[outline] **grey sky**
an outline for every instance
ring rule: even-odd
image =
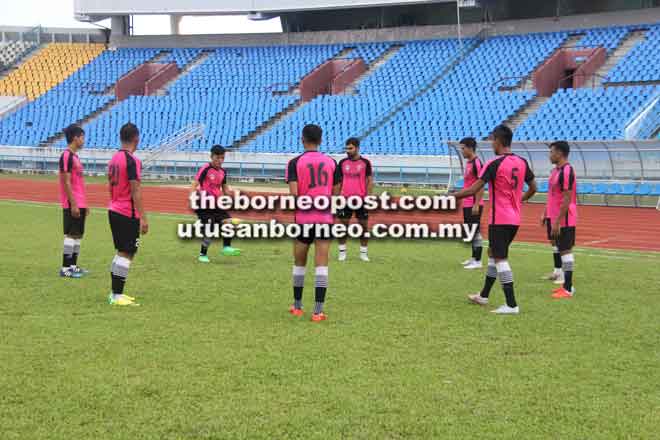
[[[20,26],[71,27],[81,27],[88,28],[96,26],[76,21],[73,17],[73,0],[0,0],[2,11],[0,15],[0,25]],[[281,32],[281,27],[278,19],[259,22],[252,21],[243,16],[219,16],[217,17],[183,17],[181,24],[181,33],[188,34],[239,33],[262,32]],[[169,30],[169,16],[135,16],[134,21],[135,34],[167,34]],[[99,23],[109,27],[109,21]]]

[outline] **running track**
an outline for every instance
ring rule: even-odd
[[[660,251],[660,213],[654,209],[592,206],[580,206],[577,233],[577,246],[644,251]],[[56,203],[59,199],[57,182],[20,179],[0,179],[0,199],[52,203]],[[157,186],[145,186],[142,191],[147,211],[165,213],[192,214],[188,207],[188,189],[179,187]],[[412,213],[400,212],[372,212],[370,223],[425,223],[431,225],[460,221],[459,213],[435,212]],[[545,231],[538,224],[543,208],[543,204],[525,204],[523,212],[523,223],[516,239],[520,241],[546,243]],[[87,185],[88,195],[88,203],[93,207],[107,207],[108,194],[107,186],[98,184]],[[280,221],[291,221],[293,217],[290,212],[240,212],[235,217],[251,220],[261,220],[274,218]]]

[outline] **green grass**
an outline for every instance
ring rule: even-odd
[[[180,217],[151,215],[151,232],[145,236],[128,279],[127,293],[140,296],[141,308],[112,308],[106,304],[112,246],[105,210],[92,210],[79,262],[92,271],[88,279],[68,280],[57,278],[61,248],[61,213],[59,207],[0,202],[3,244],[0,248],[0,439],[337,439],[620,439],[659,439],[660,413],[660,294],[659,254],[577,250],[576,299],[556,302],[547,295],[553,286],[539,280],[553,260],[544,246],[515,244],[511,257],[522,314],[516,317],[493,316],[486,309],[466,304],[465,294],[480,288],[483,274],[463,271],[457,263],[467,255],[467,248],[453,242],[374,242],[370,247],[372,263],[359,263],[356,243],[350,243],[348,263],[331,262],[326,323],[317,324],[289,317],[291,256],[290,242],[235,242],[245,253],[239,258],[220,258],[218,245],[211,248],[212,264],[205,266],[196,263],[197,243],[180,241],[174,236]],[[313,277],[308,269],[305,304],[311,307]],[[498,285],[492,295],[495,306],[503,301]]]

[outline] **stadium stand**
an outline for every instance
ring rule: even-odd
[[[201,151],[209,141],[258,153],[291,153],[299,150],[298,128],[305,123],[318,122],[325,128],[324,151],[340,151],[347,136],[361,136],[366,154],[447,155],[446,141],[472,135],[483,139],[494,126],[513,117],[532,102],[538,102],[539,109],[525,118],[516,130],[516,139],[542,140],[562,137],[571,140],[623,139],[625,126],[659,91],[660,25],[643,26],[616,26],[605,28],[463,39],[463,51],[457,39],[394,42],[218,48],[212,49],[134,49],[103,50],[101,45],[53,43],[46,46],[0,81],[0,95],[26,95],[32,102],[0,120],[0,145],[62,145],[61,128],[74,121],[85,124],[89,148],[109,148],[116,145],[119,126],[128,119],[141,126],[144,147],[157,147],[160,141],[194,122],[205,125],[207,142],[195,140],[186,147],[189,151]],[[521,86],[543,62],[570,41],[576,48],[604,47],[613,55],[635,30],[645,29],[644,38],[624,57],[616,62],[603,87],[558,90],[550,97],[539,101],[535,91]],[[368,65],[367,73],[341,95],[317,95],[310,102],[303,102],[297,88],[303,78],[327,60],[362,58]],[[175,63],[182,73],[155,95],[116,100],[113,89],[116,81],[145,62]],[[657,133],[652,125],[644,133]]]
[[[17,62],[30,52],[37,46],[36,43],[25,41],[7,41],[5,42],[0,42],[0,71],[5,70]]]
[[[341,151],[346,137],[366,131],[371,123],[380,119],[398,103],[407,98],[421,87],[429,82],[451,62],[456,53],[458,46],[457,40],[437,40],[407,43],[384,65],[362,81],[356,88],[357,95],[319,96],[305,105],[300,110],[281,122],[247,146],[246,151],[290,153],[299,150],[299,141],[294,134],[295,128],[310,122],[321,124],[324,128],[324,144],[322,148],[326,151]],[[361,45],[360,50],[365,51],[382,52],[388,48],[381,45]],[[391,153],[396,152],[391,149],[383,152]],[[367,147],[364,152],[371,152]]]
[[[609,75],[608,80],[613,83],[624,82],[641,82],[656,81],[660,80],[660,72],[658,68],[660,64],[660,25],[651,25],[646,33],[646,40],[636,45],[618,64]]]
[[[65,79],[97,56],[104,50],[104,46],[99,44],[69,43],[52,43],[47,45],[36,54],[0,81],[0,95],[23,95],[32,100],[42,95]]]

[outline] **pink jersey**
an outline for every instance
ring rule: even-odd
[[[563,227],[576,226],[577,218],[576,175],[573,168],[568,162],[562,166],[552,170],[548,183],[548,196],[546,208],[546,217],[554,222],[560,214],[564,191],[569,191],[571,195],[571,199],[567,215],[561,219],[560,226]]]
[[[338,166],[342,175],[342,186],[341,195],[346,197],[355,196],[365,197],[368,193],[367,182],[367,178],[372,175],[372,169],[370,161],[363,157],[353,160],[349,158],[345,158],[340,161]]]
[[[306,151],[306,152],[290,160],[287,167],[286,176],[287,183],[294,182],[298,182],[298,196],[308,195],[314,199],[318,197],[330,197],[332,194],[333,186],[341,182],[341,173],[334,159],[322,153],[315,151]],[[298,209],[295,213],[295,221],[299,224],[333,224],[333,215],[330,208],[322,211],[313,209],[303,211]]]
[[[483,167],[481,161],[477,156],[473,160],[466,163],[464,177],[464,188],[468,188],[474,184],[478,179],[481,173]],[[474,205],[476,196],[466,197],[463,201],[463,208],[470,208]],[[483,196],[480,202],[480,206],[484,206]]]
[[[108,173],[110,196],[109,210],[113,211],[124,216],[134,218],[139,218],[139,214],[135,208],[134,202],[131,191],[130,181],[140,181],[141,177],[141,161],[127,150],[122,149],[114,154],[108,165]]]
[[[196,175],[195,179],[199,184],[199,191],[204,192],[217,198],[222,195],[222,185],[226,185],[226,171],[222,168],[215,168],[209,163],[199,169]]]
[[[534,180],[534,175],[526,160],[512,153],[498,156],[485,164],[479,179],[489,184],[489,201],[490,206],[489,225],[520,225],[521,219],[521,206],[524,183],[529,183]]]
[[[59,158],[59,168],[60,180],[59,184],[61,204],[63,208],[67,209],[71,207],[66,193],[62,175],[65,173],[70,173],[71,188],[75,202],[79,208],[87,208],[86,196],[83,173],[83,167],[78,155],[66,149]]]

